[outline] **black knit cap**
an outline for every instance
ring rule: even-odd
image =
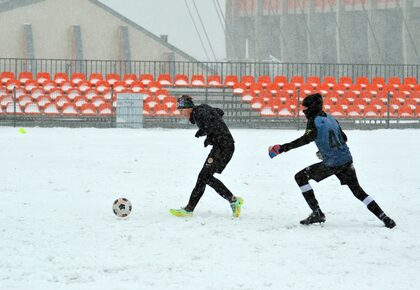
[[[313,94],[309,95],[303,100],[302,105],[307,108],[303,110],[304,113],[307,118],[313,117],[317,115],[318,113],[322,111],[323,103],[322,95],[318,93]]]
[[[188,95],[182,95],[182,96],[178,98],[177,103],[177,109],[184,109],[193,108],[194,106],[194,104],[192,98]]]

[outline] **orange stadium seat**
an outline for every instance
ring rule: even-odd
[[[24,87],[27,93],[30,93],[33,89],[38,87],[38,83],[34,80],[27,80],[24,85]]]
[[[71,103],[70,99],[66,96],[60,96],[55,102],[55,103],[60,109],[63,108],[64,105],[68,103]]]
[[[112,84],[114,85],[112,85],[115,92],[121,92],[129,87],[124,81],[117,81]]]
[[[74,86],[73,82],[69,81],[66,81],[62,82],[61,86],[61,90],[64,92],[66,92],[73,88]]]
[[[249,75],[243,75],[241,79],[241,83],[245,85],[247,88],[251,87],[251,85],[255,83],[255,80],[253,76]]]
[[[366,88],[370,83],[368,78],[366,77],[357,77],[356,80],[355,84],[358,85],[360,85],[362,89]]]
[[[103,77],[102,74],[98,73],[92,73],[89,75],[89,79],[88,81],[92,86],[96,86],[99,82],[103,81]]]
[[[63,82],[68,81],[69,81],[68,75],[67,74],[62,72],[59,72],[54,75],[54,82],[59,86],[61,86]]]
[[[256,96],[255,92],[251,90],[247,90],[243,92],[242,97],[242,101],[247,102],[251,102]]]
[[[30,96],[26,95],[23,95],[19,97],[18,100],[19,105],[23,108],[28,103],[32,103],[32,98]]]
[[[74,100],[77,97],[83,95],[83,93],[79,90],[75,88],[72,89],[67,92],[67,95],[70,100]]]
[[[155,93],[162,88],[161,84],[158,82],[152,82],[148,84],[148,90],[153,93]]]
[[[101,104],[98,108],[98,115],[104,116],[108,116],[112,115],[112,108],[111,104],[107,103],[105,103]]]
[[[91,84],[89,82],[85,81],[82,81],[78,83],[77,87],[81,92],[85,92],[91,88]]]
[[[127,86],[131,86],[132,83],[137,81],[137,75],[135,74],[126,74],[123,76],[123,80]]]
[[[169,94],[168,90],[164,89],[161,89],[157,90],[155,94],[158,98],[160,100],[162,100],[169,95]]]
[[[96,90],[95,88],[90,88],[92,89],[87,90],[84,94],[88,100],[92,100],[94,97],[99,96],[99,94]],[[81,93],[80,95],[82,95]]]
[[[43,90],[48,93],[53,89],[57,88],[56,87],[56,83],[54,81],[48,80],[44,80],[43,85]]]
[[[0,97],[2,97],[11,94],[5,89],[7,88],[1,88],[0,86]]]
[[[264,90],[264,86],[263,88],[262,84],[258,83],[253,83],[249,89],[255,92],[256,96],[257,95],[262,91]]]
[[[380,90],[384,87],[386,83],[385,84],[385,79],[382,77],[373,77],[372,81],[371,83],[375,85],[377,85]]]
[[[2,108],[5,108],[6,107],[8,103],[13,102],[14,102],[14,100],[12,96],[11,95],[7,95],[0,98],[0,104]]]
[[[263,106],[264,104],[265,106],[265,103],[262,98],[260,98],[256,97],[252,99],[250,103],[251,105],[251,109],[254,110],[261,110]]]
[[[105,90],[110,89],[110,87],[107,81],[98,81],[96,84],[96,89],[99,93],[103,93]]]
[[[32,99],[36,100],[41,96],[45,95],[45,93],[43,89],[41,88],[34,88],[33,90],[32,88],[31,95]]]
[[[346,113],[344,109],[341,105],[332,105],[330,108],[330,114],[335,117],[341,118],[346,116]]]
[[[41,111],[39,105],[37,103],[29,102],[31,103],[27,103],[24,107],[24,110],[25,114],[32,115],[37,115],[41,114]]]
[[[20,87],[18,88],[16,88],[14,94],[12,91],[12,97],[13,95],[17,98],[19,98],[21,96],[26,94],[25,89]]]
[[[337,83],[336,80],[337,79],[333,76],[325,76],[323,80],[323,84],[326,84],[330,89],[334,88]]]
[[[154,110],[155,115],[164,116],[169,115],[169,112],[167,106],[164,104],[159,103],[157,104],[153,107],[153,112]]]
[[[71,103],[66,103],[65,105],[64,103],[62,110],[62,114],[65,116],[74,116],[79,115],[79,113],[75,104]]]
[[[14,80],[15,78],[15,76],[13,72],[11,72],[5,71],[0,74],[0,80],[2,85],[4,85],[10,80]]]
[[[154,82],[154,78],[152,74],[141,74],[139,77],[139,82],[141,82],[144,86],[148,86],[149,83]]]
[[[167,95],[169,96],[166,96],[163,100],[163,105],[164,103],[167,107],[168,108],[173,112],[174,110],[171,109],[176,109],[176,107],[177,99],[173,96]]]
[[[111,73],[106,75],[106,80],[110,86],[114,86],[115,83],[121,80],[120,76],[119,74]]]
[[[222,78],[218,75],[209,75],[207,79],[207,85],[211,87],[222,87],[223,85],[221,79]]]
[[[398,77],[390,77],[388,80],[388,85],[392,85],[394,88],[398,90],[402,83],[401,84],[401,79]]]
[[[353,84],[353,82],[352,78],[347,76],[344,76],[339,79],[339,84],[340,84],[344,85],[347,89],[348,88]]]
[[[107,89],[102,92],[102,96],[105,100],[110,101],[112,98],[113,100],[113,92],[109,89]],[[126,90],[121,91],[122,93],[126,92],[128,93],[132,93],[132,90],[124,89]],[[116,96],[115,92],[114,95],[115,96]]]
[[[103,97],[99,96],[96,96],[98,97],[94,97],[91,101],[91,105],[92,103],[95,107],[96,108],[97,108],[102,104],[106,103],[105,99]]]
[[[73,84],[77,85],[79,82],[87,80],[86,79],[85,74],[83,73],[76,72],[72,74],[72,78],[71,80]]]
[[[301,76],[292,76],[291,81],[290,79],[290,84],[292,84],[296,87],[300,87],[304,83],[304,78]]]
[[[42,108],[44,108],[47,104],[52,103],[53,103],[53,101],[50,97],[45,95],[43,95],[39,96],[36,100],[36,103]]]
[[[283,88],[288,82],[287,78],[286,76],[278,75],[274,77],[273,84],[275,84],[279,86],[281,88]]]
[[[205,79],[203,75],[198,75],[194,74],[196,75],[192,75],[191,80],[191,85],[194,87],[204,87],[206,86]]]
[[[49,115],[60,115],[60,112],[58,106],[54,103],[46,103],[44,106],[44,111],[43,109],[44,114]]]
[[[28,72],[26,71],[24,72],[20,72],[18,76],[18,79],[21,85],[23,85],[29,80],[33,80],[33,77],[32,72]]]
[[[273,95],[277,95],[277,94],[280,89],[278,85],[277,84],[273,84],[271,83],[267,85],[266,90],[270,92]]]
[[[6,82],[6,86],[7,90],[11,91],[10,92],[14,90],[15,88],[19,88],[20,86],[20,85],[19,81],[15,80],[10,80]]]
[[[89,104],[83,104],[80,109],[80,111],[81,115],[86,116],[96,116],[97,114],[97,113],[96,109],[94,105],[87,103]]]
[[[268,87],[271,83],[271,79],[270,76],[266,75],[262,75],[258,77],[258,79],[257,83],[261,85],[264,88]]]
[[[245,84],[240,83],[236,83],[233,87],[233,93],[236,94],[243,94],[244,91],[248,89],[247,88]]]
[[[310,85],[315,89],[319,86],[321,82],[320,83],[320,78],[317,76],[309,76],[307,79],[306,83]]]
[[[349,105],[347,109],[347,116],[353,118],[358,118],[362,117],[362,112],[358,106]]]
[[[415,116],[415,111],[411,106],[407,105],[404,105],[400,107],[398,113],[400,118],[414,118]]]
[[[76,106],[77,108],[81,108],[82,105],[90,102],[88,100],[86,97],[87,96],[79,96],[75,98],[73,102]]]
[[[408,77],[404,78],[404,85],[408,85],[411,89],[414,89],[416,87],[417,83],[417,79],[414,77]]]
[[[143,115],[147,116],[152,115],[153,115],[153,113],[148,103],[144,102],[143,105]]]
[[[14,104],[14,102],[11,102],[7,103],[5,111],[6,114],[12,114],[21,115],[23,113],[20,105],[19,104],[19,103]]]
[[[130,88],[134,91],[132,92],[140,92],[144,91],[145,87],[145,84],[143,82],[139,81],[136,81],[132,83],[131,84]]]
[[[263,105],[260,111],[261,116],[266,117],[273,117],[277,116],[277,114],[273,107],[271,103],[268,103]]]
[[[175,86],[180,87],[186,87],[190,86],[188,76],[183,74],[177,74],[176,76],[175,74],[174,84]]]
[[[157,79],[157,81],[160,85],[160,86],[164,87],[169,86],[173,86],[172,79],[171,81],[171,76],[168,74],[160,74]]]
[[[155,96],[152,96],[150,95],[145,98],[145,102],[149,105],[149,107],[153,109],[155,105],[156,105],[161,103],[159,99]]]
[[[233,87],[234,85],[238,83],[238,77],[235,75],[227,75],[225,78],[224,85],[229,87]]]
[[[47,72],[38,72],[36,77],[39,84],[43,85],[45,82],[50,81],[51,81],[51,77],[49,73]]]

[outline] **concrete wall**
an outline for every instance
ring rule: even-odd
[[[274,6],[269,15],[260,12],[258,3],[271,3],[262,0],[256,0],[247,6],[247,15],[238,10],[244,9],[243,3],[250,0],[227,0],[227,32],[234,37],[227,38],[227,59],[244,60],[244,50],[245,37],[252,39],[250,46],[259,49],[250,49],[249,60],[270,60],[270,54],[282,62],[321,63],[384,64],[420,64],[420,0],[410,0],[400,1],[399,6],[379,7],[373,6],[372,10],[369,5],[363,7],[359,5],[353,9],[342,0],[339,8],[334,4],[323,12],[309,7],[287,11],[285,7],[294,1],[280,0],[271,0],[278,6]],[[313,2],[296,1],[302,3],[315,3]]]
[[[76,57],[72,41],[73,37],[72,25],[80,25],[81,30],[84,59],[102,60],[119,60],[122,54],[119,39],[119,26],[128,26],[129,41],[131,48],[131,60],[168,60],[168,56],[171,50],[146,34],[109,12],[88,0],[47,0],[0,13],[0,33],[2,41],[0,41],[0,58],[21,58],[25,57],[24,23],[28,23],[32,25],[35,58],[51,58],[66,59]],[[175,60],[187,60],[184,56],[175,52]]]

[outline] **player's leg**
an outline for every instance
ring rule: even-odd
[[[372,197],[366,193],[360,185],[358,181],[356,172],[354,168],[353,164],[348,164],[350,165],[344,167],[343,170],[336,174],[342,185],[346,184],[349,188],[355,197],[361,201],[367,206],[368,210],[374,214],[377,218],[384,222],[385,226],[389,228],[395,227],[396,223],[392,219],[388,217]]]
[[[302,224],[310,224],[320,222],[325,222],[325,215],[321,210],[318,202],[315,196],[314,191],[309,183],[309,180],[312,179],[318,182],[332,175],[333,171],[329,167],[325,166],[322,162],[311,165],[300,171],[295,175],[295,179],[297,183],[301,190],[303,196],[309,207],[311,208],[312,212],[309,217],[305,219],[300,222]]]
[[[204,166],[200,172],[198,176],[196,184],[190,196],[189,202],[185,208],[185,210],[190,211],[192,212],[195,208],[204,193],[206,185],[209,183],[210,178],[212,178],[214,173],[215,173],[213,169],[214,168]]]

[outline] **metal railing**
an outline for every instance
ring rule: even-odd
[[[246,75],[250,75],[256,77],[263,75],[267,75],[271,77],[278,75],[283,75],[289,78],[296,75],[305,77],[314,76],[318,76],[322,79],[326,76],[334,76],[337,80],[344,75],[350,77],[354,80],[359,76],[369,77],[370,81],[373,77],[383,77],[387,79],[390,77],[413,77],[420,78],[420,65],[384,64],[337,64],[315,63],[285,63],[263,62],[195,62],[173,61],[131,61],[109,60],[82,60],[60,59],[30,59],[8,58],[0,58],[0,72],[7,71],[13,72],[16,77],[22,72],[27,71],[31,72],[35,75],[39,72],[46,72],[50,73],[52,77],[56,72],[66,72],[70,77],[73,72],[80,72],[86,74],[87,78],[91,73],[100,73],[104,75],[111,73],[115,73],[121,76],[128,73],[137,75],[144,74],[152,74],[155,78],[160,74],[169,74],[173,77],[177,74],[184,74],[190,76],[194,74],[201,74],[207,77],[209,75],[219,75],[223,78],[228,75],[235,75],[239,77]]]

